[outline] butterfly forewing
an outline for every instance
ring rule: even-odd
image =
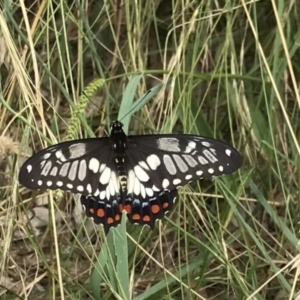
[[[235,172],[241,165],[241,156],[234,148],[218,140],[191,135],[146,135],[142,136],[128,136],[128,167],[129,173],[128,190],[140,190],[136,185],[141,184],[154,190],[172,190],[189,182],[205,178],[210,178]],[[130,180],[131,176],[134,176],[134,180]]]
[[[92,138],[65,142],[52,146],[39,152],[26,161],[20,170],[19,179],[20,183],[32,190],[43,190],[48,189],[55,190],[57,189],[66,190],[84,195],[98,195],[103,199],[107,197],[107,190],[118,192],[117,174],[114,169],[114,163],[111,145],[109,138]]]

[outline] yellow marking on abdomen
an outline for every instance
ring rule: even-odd
[[[119,183],[123,192],[126,192],[127,186],[127,176],[123,175],[119,176]]]

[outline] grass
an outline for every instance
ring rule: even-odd
[[[0,12],[0,219],[1,236],[0,259],[0,299],[215,299],[299,299],[299,261],[298,248],[299,216],[299,106],[299,48],[300,44],[299,9],[293,1],[140,1],[65,1],[15,2],[4,0]],[[235,174],[210,181],[197,182],[180,189],[180,195],[172,212],[157,224],[154,231],[125,223],[105,237],[101,228],[85,218],[76,195],[46,191],[32,192],[18,184],[18,171],[23,162],[36,151],[66,139],[106,135],[110,121],[127,114],[125,122],[130,134],[157,133],[191,133],[219,138],[235,146],[243,156],[243,167]],[[97,89],[87,90],[89,85],[99,79]],[[153,94],[142,97],[150,88]],[[88,99],[82,92],[89,90]]]

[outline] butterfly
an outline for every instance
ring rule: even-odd
[[[179,134],[127,135],[123,132],[123,123],[115,121],[111,123],[111,133],[109,137],[81,139],[62,142],[45,149],[35,154],[26,161],[21,168],[19,175],[19,183],[32,190],[59,189],[81,194],[81,201],[87,216],[92,218],[96,224],[103,224],[106,234],[111,227],[116,227],[121,221],[122,212],[125,211],[130,222],[142,225],[148,225],[153,229],[156,220],[163,218],[166,213],[171,210],[178,193],[178,187],[203,178],[206,179],[232,173],[239,169],[242,163],[241,155],[234,148],[219,140],[195,135]]]

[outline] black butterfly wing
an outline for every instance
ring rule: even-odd
[[[122,215],[122,210],[120,209],[121,201],[120,195],[116,194],[108,200],[107,198],[102,199],[98,196],[88,195],[90,196],[81,196],[81,203],[84,208],[85,212],[87,216],[93,218],[94,223],[97,224],[103,225],[106,235],[111,227],[115,227],[120,224]]]
[[[172,210],[175,200],[178,194],[177,189],[171,191],[163,190],[159,192],[154,192],[150,195],[143,195],[143,193],[138,194],[132,193],[127,195],[125,202],[125,209],[128,218],[131,223],[135,224],[144,225],[148,225],[152,229],[154,229],[155,221],[164,217],[166,213]]]
[[[21,168],[19,175],[19,182],[30,190],[42,190],[49,189],[54,190],[58,189],[70,191],[74,193],[79,193],[85,195],[98,194],[105,189],[108,184],[111,176],[114,182],[116,173],[112,171],[111,165],[114,165],[111,144],[109,138],[93,138],[89,139],[75,140],[60,143],[49,147],[37,153],[27,160]]]
[[[109,138],[91,138],[64,142],[54,145],[35,154],[24,163],[19,174],[19,182],[30,190],[42,190],[49,189],[53,190],[60,189],[82,194],[81,198],[81,202],[85,209],[87,216],[93,218],[96,224],[103,224],[106,232],[108,231],[110,227],[118,225],[121,219],[121,213],[119,209],[120,194],[118,176],[115,170],[115,166],[113,152],[111,146],[111,142]]]
[[[162,218],[166,212],[171,210],[175,199],[177,195],[177,188],[190,182],[204,178],[210,178],[235,172],[241,165],[242,161],[240,154],[234,148],[223,142],[215,139],[190,135],[144,135],[142,136],[129,136],[127,141],[128,145],[127,155],[128,183],[127,185],[128,193],[126,201],[127,208],[126,209],[129,220],[133,223],[146,224],[153,228],[155,220]]]
[[[148,181],[153,183],[152,190],[172,190],[187,183],[204,178],[208,179],[217,176],[234,173],[241,166],[242,162],[240,154],[231,146],[219,140],[210,138],[192,135],[145,135],[141,136],[128,136],[128,154],[129,160],[128,164],[130,169],[133,169],[135,176],[143,183]]]

